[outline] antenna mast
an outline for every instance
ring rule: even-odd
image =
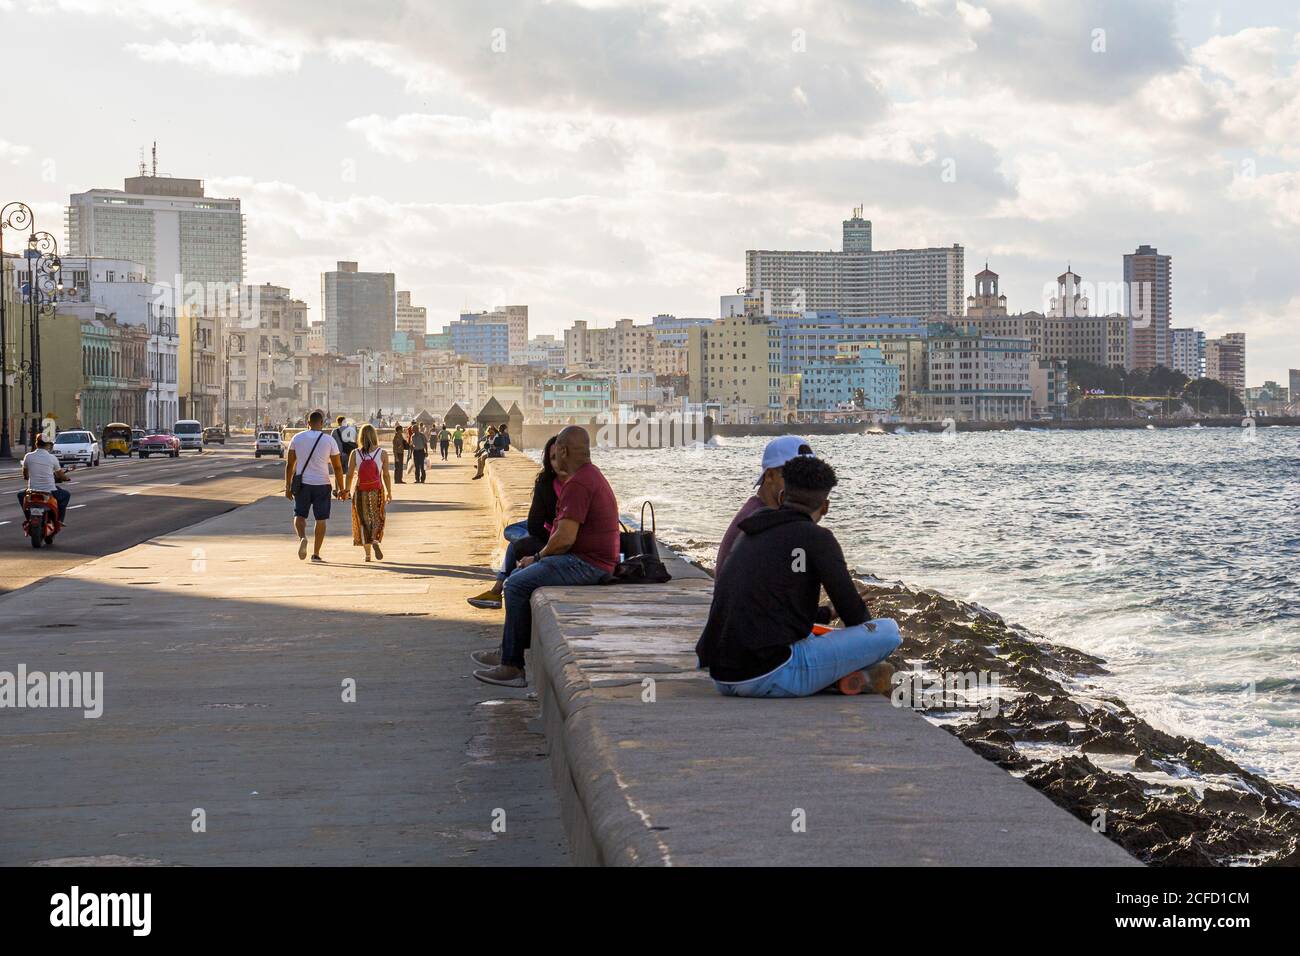
[[[152,176],[156,178],[157,176],[157,156],[156,141],[154,141],[152,145]]]

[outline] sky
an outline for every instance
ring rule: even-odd
[[[1173,257],[1173,325],[1247,334],[1247,384],[1285,379],[1300,363],[1300,18],[1295,2],[1158,2],[1154,0],[747,0],[704,2],[596,0],[273,0],[1,0],[0,202],[28,201],[42,226],[59,235],[69,193],[121,184],[156,140],[160,173],[206,180],[208,195],[240,197],[247,219],[248,281],[288,285],[319,317],[320,273],[347,259],[366,270],[394,272],[437,329],[463,311],[527,303],[533,332],[559,332],[576,320],[718,315],[718,298],[743,286],[745,249],[840,248],[840,222],[861,204],[877,248],[964,245],[967,294],[987,259],[1014,311],[1043,309],[1043,288],[1069,264],[1087,282],[1119,282],[1123,255],[1146,243]]]

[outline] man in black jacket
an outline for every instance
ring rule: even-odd
[[[840,547],[832,532],[818,525],[829,509],[829,493],[837,481],[832,466],[817,458],[796,457],[783,466],[785,488],[779,509],[763,508],[740,523],[741,534],[728,557],[727,572],[716,580],[706,627],[696,647],[701,667],[708,667],[719,691],[726,695],[752,697],[799,697],[817,693],[844,677],[863,671],[887,657],[902,642],[895,622],[889,619],[868,621],[868,610],[853,584]],[[818,603],[823,586],[845,628],[818,635],[811,632],[819,612]]]

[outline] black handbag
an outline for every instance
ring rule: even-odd
[[[607,576],[601,583],[610,584],[647,584],[666,583],[672,579],[663,562],[656,556],[642,554],[632,556],[617,564],[612,574]]]
[[[621,523],[620,542],[620,551],[626,560],[636,556],[644,555],[658,559],[659,557],[655,532],[656,524],[653,504],[647,500],[642,503],[640,529],[633,531]],[[646,507],[650,508],[651,528],[648,532],[644,529]]]

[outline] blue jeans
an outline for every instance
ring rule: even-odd
[[[504,585],[505,618],[501,654],[502,664],[520,668],[524,667],[524,653],[531,644],[531,595],[538,588],[552,586],[580,586],[597,584],[606,575],[604,571],[574,555],[562,554],[549,556],[510,574]]]
[[[56,487],[50,494],[54,495],[59,507],[59,519],[60,523],[64,522],[66,518],[66,512],[71,496],[70,492],[62,488]],[[17,492],[17,500],[21,509],[23,506],[23,502],[26,489]]]
[[[812,634],[790,646],[791,656],[785,663],[768,673],[749,680],[733,683],[714,681],[718,691],[727,696],[774,698],[804,697],[817,693],[853,671],[865,669],[883,660],[902,643],[896,621],[885,618],[819,635]]]
[[[546,544],[526,534],[523,537],[509,538],[501,570],[496,573],[498,582],[503,581],[513,573],[517,567],[519,559],[525,556],[536,555]],[[507,528],[507,533],[511,529]]]

